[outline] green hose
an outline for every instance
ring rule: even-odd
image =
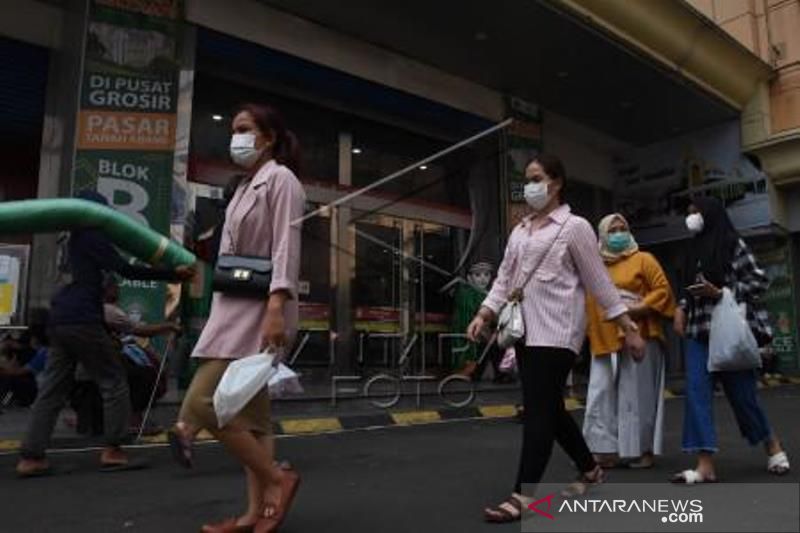
[[[175,242],[119,212],[98,203],[80,199],[66,198],[4,202],[0,203],[0,233],[42,233],[66,231],[85,228],[96,228],[102,231],[120,248],[138,258],[151,264],[164,264],[171,267],[192,265],[197,260],[193,254]]]

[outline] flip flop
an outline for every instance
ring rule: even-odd
[[[277,514],[268,518],[263,518],[258,521],[254,528],[254,533],[272,533],[277,531],[280,527],[288,514],[294,498],[299,487],[301,479],[298,473],[290,468],[283,468],[284,472],[284,478],[281,483],[282,489],[281,500],[277,509]]]
[[[674,484],[694,485],[699,484],[708,484],[717,483],[717,478],[705,478],[698,470],[688,469],[674,475],[670,481]]]
[[[146,469],[150,465],[146,460],[140,459],[136,460],[130,460],[124,463],[101,463],[100,472],[108,473],[113,472],[132,471]]]
[[[783,451],[768,457],[767,471],[776,475],[784,475],[790,471],[790,465],[787,454]]]

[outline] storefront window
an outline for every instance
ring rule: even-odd
[[[301,270],[300,274],[301,286],[301,300],[319,303],[327,303],[330,293],[330,265],[331,259],[330,232],[330,218],[320,216],[307,219],[303,224],[302,240],[303,252],[301,259]]]
[[[353,186],[363,187],[428,157],[447,147],[449,143],[411,132],[364,120],[348,119],[347,127],[353,136]],[[462,184],[469,169],[463,163],[463,158],[446,156],[429,163],[422,165],[378,188],[376,192],[413,203],[422,201],[445,207],[457,207],[465,209],[469,207],[468,193]]]

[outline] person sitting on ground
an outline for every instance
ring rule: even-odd
[[[0,405],[14,405],[20,407],[29,407],[34,401],[38,391],[37,378],[44,369],[47,355],[47,348],[44,344],[35,347],[33,357],[24,364],[20,364],[20,360],[16,356],[6,357],[8,363],[0,369]],[[37,340],[33,339],[34,343],[38,344]]]
[[[166,380],[163,375],[159,380],[158,371],[161,358],[148,346],[140,346],[136,338],[150,338],[169,334],[180,335],[181,329],[176,322],[165,322],[157,324],[138,323],[131,319],[127,312],[119,306],[119,287],[117,279],[113,276],[108,276],[105,282],[105,291],[104,316],[108,329],[117,340],[123,355],[128,377],[132,407],[131,430],[138,430],[143,420],[143,414],[155,388],[155,402],[166,394]],[[151,423],[149,428],[145,428],[148,433],[157,433],[162,430],[157,425]]]
[[[112,275],[108,275],[104,282],[104,317],[106,325],[114,340],[126,371],[130,395],[132,410],[129,426],[129,433],[137,434],[144,420],[144,414],[152,393],[154,402],[163,397],[167,389],[165,376],[157,376],[161,358],[148,346],[139,345],[138,339],[180,333],[180,327],[172,322],[151,325],[134,321],[119,305],[119,289],[118,280]],[[76,383],[70,401],[78,414],[77,433],[98,435],[103,433],[103,423],[102,400],[97,386],[79,364],[75,377]],[[164,429],[150,419],[142,433],[147,435],[158,434]]]

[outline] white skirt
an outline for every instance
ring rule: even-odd
[[[665,360],[661,343],[656,340],[647,340],[644,359],[638,364],[632,357],[624,352],[592,358],[589,387],[583,429],[584,436],[591,452],[601,454],[617,454],[622,458],[636,458],[647,452],[658,455],[662,454],[664,405]]]

